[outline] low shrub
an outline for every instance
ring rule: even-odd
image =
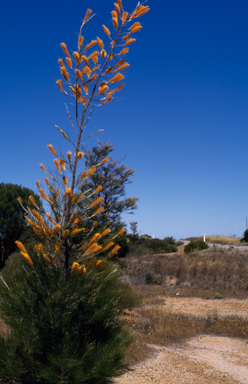
[[[184,247],[184,251],[185,253],[189,253],[193,251],[194,250],[201,250],[209,248],[208,244],[207,244],[201,240],[197,240],[199,241],[192,241]]]
[[[172,242],[171,238],[166,238],[163,240],[157,239],[153,239],[146,242],[145,245],[148,249],[149,249],[154,253],[168,253],[177,252],[177,246],[175,245],[175,241]]]

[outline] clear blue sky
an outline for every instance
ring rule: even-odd
[[[138,208],[133,216],[124,216],[125,221],[138,220],[138,231],[159,237],[172,236],[178,238],[208,234],[243,235],[248,214],[247,141],[248,109],[248,0],[150,0],[148,4],[151,10],[139,20],[143,26],[142,32],[136,33],[137,42],[131,46],[127,60],[131,65],[126,72],[125,87],[118,102],[110,103],[95,112],[88,126],[88,133],[95,129],[105,129],[98,137],[103,141],[111,140],[115,146],[114,157],[118,159],[126,157],[123,163],[136,170],[133,184],[127,187],[127,196],[139,196]],[[71,52],[76,48],[76,36],[87,8],[92,8],[96,15],[85,29],[84,36],[89,41],[97,36],[103,37],[101,25],[112,26],[110,13],[113,2],[109,0],[35,0],[11,0],[2,2],[0,17],[0,50],[1,54],[0,89],[0,128],[1,132],[0,169],[0,182],[18,184],[36,190],[35,179],[43,180],[44,174],[38,164],[52,165],[52,157],[46,145],[52,143],[55,148],[66,150],[66,144],[55,127],[55,123],[66,131],[70,129],[63,104],[68,101],[59,92],[54,80],[61,78],[57,61],[61,54],[60,42],[65,42]],[[137,5],[135,0],[123,0],[124,8],[130,11]],[[95,145],[95,141],[91,140],[86,145]]]

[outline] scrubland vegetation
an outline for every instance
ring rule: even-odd
[[[223,335],[233,337],[248,338],[248,317],[232,314],[223,315],[218,309],[219,300],[237,299],[237,308],[239,300],[248,299],[248,252],[231,249],[223,249],[215,247],[187,254],[142,255],[138,254],[129,254],[126,258],[118,260],[125,280],[130,284],[126,304],[127,310],[124,317],[135,331],[137,337],[136,341],[129,350],[128,359],[133,363],[146,357],[151,351],[150,344],[165,345],[181,342],[189,338],[202,334]],[[173,312],[165,305],[171,298],[178,298],[178,300],[200,298],[204,300],[216,300],[216,309],[206,314]]]

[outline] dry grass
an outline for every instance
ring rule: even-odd
[[[120,260],[120,265],[124,273],[133,285],[143,285],[147,282],[162,287],[154,289],[163,290],[166,295],[175,294],[175,290],[180,291],[180,296],[214,298],[218,295],[221,297],[236,297],[243,298],[248,297],[248,251],[243,251],[218,248],[213,249],[209,249],[197,252],[187,255],[176,254],[154,255],[133,255]]]
[[[242,238],[241,237],[235,238],[237,237],[231,237],[218,235],[215,235],[211,236],[206,236],[206,242],[209,243],[213,244],[230,245],[248,245],[248,243],[242,243],[240,242]],[[200,237],[192,237],[185,239],[191,241],[203,240],[203,236],[198,236]]]
[[[150,344],[166,346],[172,343],[180,343],[190,338],[203,334],[208,334],[242,338],[248,338],[248,316],[222,314],[214,310],[198,313],[192,309],[192,313],[180,312],[175,312],[165,305],[167,298],[175,297],[178,292],[180,297],[210,299],[215,299],[217,309],[220,298],[228,298],[243,299],[248,298],[248,252],[236,250],[227,250],[215,248],[202,251],[188,255],[173,254],[163,255],[131,255],[119,261],[124,274],[131,285],[136,297],[140,297],[138,307],[124,312],[124,316],[133,329],[136,335],[136,341],[131,347],[128,354],[128,362],[132,364],[142,360],[152,352]],[[152,278],[152,284],[146,284],[148,273]]]
[[[207,334],[248,339],[248,319],[237,316],[220,316],[215,312],[210,313],[206,317],[198,316],[191,314],[174,313],[166,312],[160,309],[141,307],[129,315],[128,321],[135,332],[136,336],[136,341],[131,347],[128,353],[128,362],[133,364],[146,358],[152,351],[148,344],[164,346],[167,346],[173,343],[181,343],[189,339],[203,334]]]

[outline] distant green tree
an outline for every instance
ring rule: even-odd
[[[138,222],[136,222],[132,221],[131,223],[130,221],[130,228],[131,232],[134,237],[137,237],[138,234],[137,227]]]
[[[248,230],[247,228],[244,232],[244,236],[243,234],[244,238],[243,236],[243,241],[248,242]]]
[[[95,190],[99,188],[98,196],[103,198],[101,205],[103,209],[102,213],[98,215],[97,219],[98,221],[98,227],[105,227],[107,222],[112,231],[122,228],[121,218],[121,214],[125,212],[132,213],[137,207],[136,203],[137,199],[132,197],[126,198],[125,195],[125,185],[132,182],[129,177],[134,173],[134,170],[130,169],[125,165],[121,165],[120,161],[116,161],[112,158],[109,158],[109,161],[98,166],[95,171],[85,182],[82,189],[89,190]],[[98,139],[98,145],[90,149],[85,152],[85,166],[91,168],[99,164],[111,154],[114,148],[110,142],[103,143]]]
[[[25,214],[17,199],[19,196],[25,205],[29,206],[31,203],[29,200],[29,196],[32,196],[38,204],[40,204],[40,200],[38,196],[31,190],[27,188],[20,186],[12,184],[8,184],[0,183],[0,269],[4,266],[6,260],[10,254],[14,252],[17,248],[16,247],[15,241],[21,238],[28,229],[27,223],[25,219]]]

